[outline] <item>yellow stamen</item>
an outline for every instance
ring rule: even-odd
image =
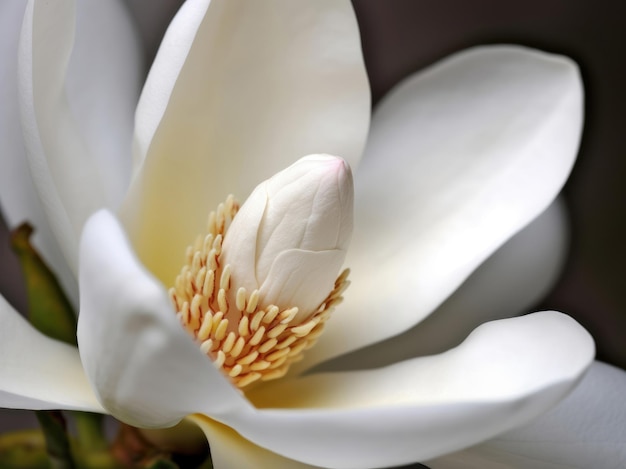
[[[199,344],[201,350],[211,358],[217,368],[222,370],[240,389],[260,380],[265,381],[280,378],[286,374],[291,364],[300,360],[304,351],[314,345],[321,334],[334,306],[342,300],[341,296],[348,284],[348,270],[343,271],[337,279],[333,289],[314,314],[307,318],[296,320],[298,309],[297,305],[282,307],[275,305],[260,307],[262,300],[259,289],[248,293],[244,287],[231,293],[231,279],[234,267],[221,262],[222,240],[239,207],[233,197],[229,196],[224,204],[220,204],[216,212],[211,212],[208,221],[208,235],[197,238],[193,245],[188,247],[185,253],[186,262],[169,292],[170,297],[177,311],[177,316],[185,328]]]

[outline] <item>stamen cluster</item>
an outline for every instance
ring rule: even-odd
[[[169,293],[177,312],[177,316],[186,329],[198,343],[201,349],[238,387],[243,388],[258,380],[267,381],[284,376],[291,364],[302,359],[303,352],[315,344],[335,306],[342,300],[342,294],[349,284],[347,268],[338,276],[333,289],[315,312],[303,320],[297,318],[298,305],[282,306],[272,305],[260,307],[263,302],[258,289],[248,293],[245,288],[239,288],[234,295],[231,289],[231,265],[221,263],[222,241],[239,207],[231,195],[225,202],[209,215],[207,233],[204,237],[199,236],[193,245],[188,247],[186,253],[186,262]]]

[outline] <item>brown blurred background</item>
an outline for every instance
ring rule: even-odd
[[[626,122],[626,64],[626,3],[607,0],[594,2],[583,0],[528,0],[521,2],[446,0],[353,0],[361,29],[364,52],[375,104],[397,81],[455,51],[479,44],[494,43],[517,43],[567,55],[579,62],[586,88],[586,122],[580,156],[564,192],[570,210],[573,238],[569,260],[561,280],[556,287],[537,307],[565,311],[578,319],[596,338],[599,359],[626,368],[626,293],[623,270],[626,265],[626,214],[622,208],[626,197],[626,139],[623,132]],[[160,1],[158,11],[149,7],[150,0],[130,0],[131,10],[142,13],[137,19],[147,46],[147,61],[153,55],[166,25],[180,2],[176,0]],[[24,308],[24,291],[17,263],[7,248],[6,230],[3,224],[0,228],[0,292],[18,308]],[[11,425],[30,426],[33,420],[21,421],[21,413],[6,411],[0,414],[0,425],[6,428]]]

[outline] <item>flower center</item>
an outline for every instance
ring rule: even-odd
[[[231,274],[232,266],[221,261],[222,241],[239,207],[233,197],[229,196],[208,218],[207,235],[198,237],[186,252],[186,262],[169,293],[181,323],[197,342],[203,352],[211,358],[217,368],[222,370],[239,389],[259,380],[265,381],[283,377],[291,364],[300,360],[305,350],[313,346],[323,331],[325,323],[336,305],[342,301],[342,294],[350,283],[347,279],[349,269],[344,270],[336,280],[333,289],[315,312],[307,318],[297,319],[298,305],[272,305],[260,307],[263,303],[258,290],[250,292],[241,287],[235,292],[231,292]]]

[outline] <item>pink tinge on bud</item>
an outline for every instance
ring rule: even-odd
[[[343,159],[327,155],[310,155],[299,160],[295,163],[257,186],[236,215],[224,239],[222,256],[224,263],[230,265],[234,290],[242,286],[248,291],[259,289],[262,304],[299,308],[298,316],[304,319],[315,311],[333,288],[336,279],[343,264],[353,228],[353,183],[349,166]]]

